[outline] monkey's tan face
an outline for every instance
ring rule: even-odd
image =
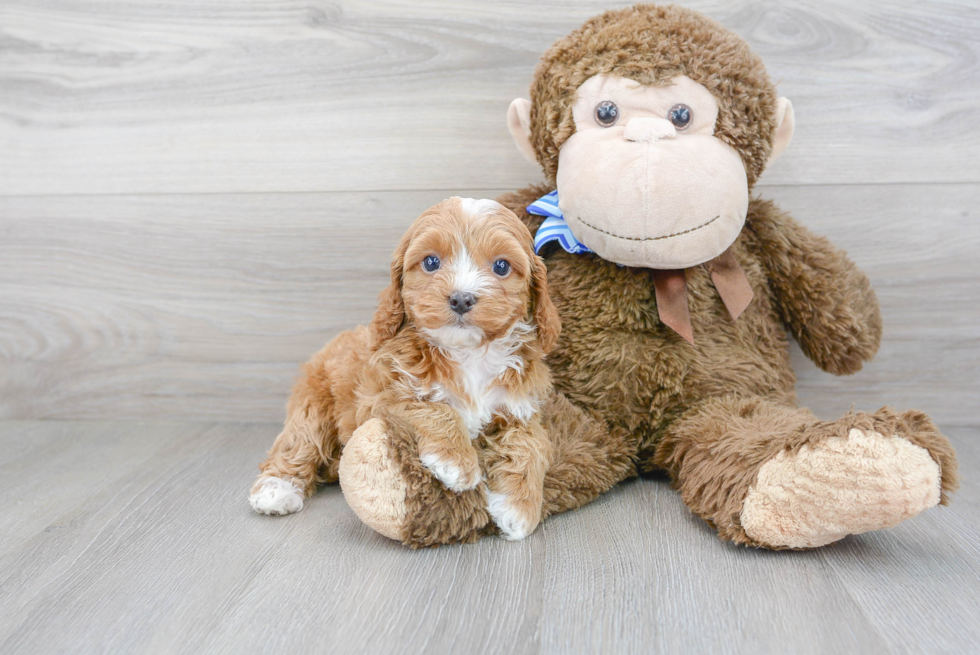
[[[604,259],[625,265],[662,269],[679,269],[701,264],[719,255],[734,242],[744,224],[748,202],[748,187],[745,168],[736,150],[713,135],[719,107],[709,90],[685,76],[675,77],[667,87],[646,86],[621,77],[596,75],[579,86],[573,112],[576,132],[561,145],[556,176],[560,207],[575,236]]]

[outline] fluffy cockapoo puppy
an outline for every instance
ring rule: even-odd
[[[548,295],[544,262],[533,252],[531,234],[515,214],[495,201],[451,198],[427,210],[410,226],[393,255],[390,286],[383,292],[372,324],[339,334],[312,358],[291,397],[284,429],[273,445],[249,496],[254,510],[266,514],[286,514],[300,510],[319,483],[337,481],[341,451],[358,427],[374,419],[412,436],[412,454],[452,493],[471,490],[486,483],[487,511],[506,538],[521,539],[534,530],[542,515],[544,477],[552,450],[538,411],[551,392],[551,377],[542,357],[554,347],[561,325]]]

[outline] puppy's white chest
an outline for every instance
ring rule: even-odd
[[[462,401],[456,406],[466,424],[471,439],[476,438],[495,413],[504,406],[506,406],[506,393],[501,387],[491,387],[485,389],[482,395],[475,396],[469,393],[471,402],[467,403]]]
[[[487,348],[453,351],[451,355],[458,365],[461,377],[460,383],[467,398],[459,398],[443,387],[438,390],[445,401],[459,411],[467,427],[471,438],[476,438],[495,413],[505,410],[517,418],[525,420],[533,414],[536,408],[534,403],[527,399],[512,397],[497,381],[508,369],[523,370],[524,362],[505,344],[492,344]]]

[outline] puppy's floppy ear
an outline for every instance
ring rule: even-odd
[[[538,256],[532,253],[531,258],[531,291],[533,307],[533,315],[536,326],[539,341],[545,354],[551,352],[557,343],[561,330],[561,322],[558,312],[549,295],[547,279],[547,269],[543,260]]]
[[[390,273],[392,278],[389,286],[384,289],[379,296],[379,305],[369,326],[370,338],[370,347],[375,350],[396,334],[403,323],[405,318],[404,304],[401,290],[404,271],[404,257],[409,245],[414,230],[410,229],[402,238],[392,257]]]

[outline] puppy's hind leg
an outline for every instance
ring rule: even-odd
[[[284,515],[302,510],[305,500],[315,492],[317,485],[328,482],[336,482],[342,444],[339,438],[336,417],[338,409],[335,392],[339,391],[331,381],[331,373],[339,364],[350,365],[348,361],[338,362],[347,354],[349,359],[354,334],[345,333],[328,345],[305,366],[305,377],[294,388],[287,409],[287,417],[282,431],[276,439],[266,458],[259,466],[261,473],[251,488],[249,498],[252,507],[259,513],[273,515]]]
[[[312,407],[304,407],[290,415],[264,461],[260,465],[260,475],[251,487],[249,500],[254,510],[262,514],[283,515],[297,512],[303,508],[305,499],[313,494],[318,484],[335,481],[341,446],[334,427],[326,421]]]

